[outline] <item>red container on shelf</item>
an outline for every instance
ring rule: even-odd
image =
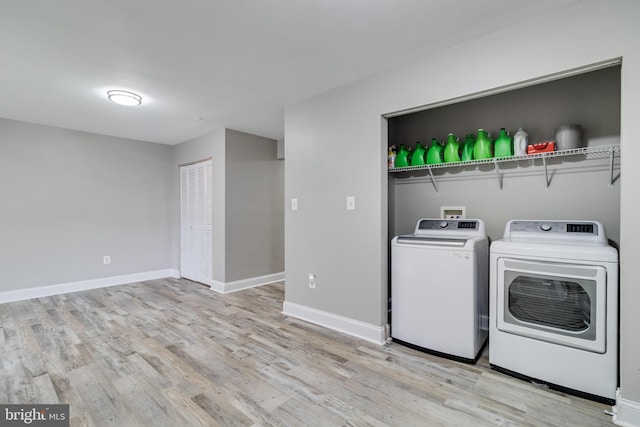
[[[555,151],[555,141],[545,141],[547,142],[542,142],[531,144],[527,146],[527,154],[534,154],[547,152],[551,152]]]

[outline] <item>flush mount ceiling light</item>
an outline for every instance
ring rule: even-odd
[[[130,106],[134,106],[139,105],[143,102],[141,96],[132,92],[121,90],[108,90],[107,93],[108,99],[113,102],[121,105]]]

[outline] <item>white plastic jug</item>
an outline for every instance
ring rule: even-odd
[[[521,128],[520,127],[516,133],[515,132],[514,139],[514,156],[523,156],[527,154],[528,138],[528,133]]]

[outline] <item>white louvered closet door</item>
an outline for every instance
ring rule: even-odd
[[[181,276],[185,278],[210,285],[212,280],[212,228],[213,224],[212,211],[212,164],[211,160],[180,167],[181,233]]]

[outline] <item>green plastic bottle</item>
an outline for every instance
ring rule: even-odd
[[[475,139],[473,135],[474,134],[467,134],[464,142],[462,146],[462,150],[461,159],[463,161],[469,161],[473,160],[473,154]]]
[[[396,168],[405,167],[409,166],[408,157],[409,152],[408,151],[403,144],[401,144],[395,158],[395,166]]]
[[[486,131],[479,129],[478,131],[478,135],[475,142],[473,156],[475,160],[491,158],[493,157],[493,148],[491,139]]]
[[[418,141],[416,144],[415,150],[413,152],[411,156],[411,166],[416,166],[425,165],[425,156],[426,150],[424,146]]]
[[[441,142],[434,138],[433,137],[431,146],[427,152],[427,164],[438,164],[444,162],[444,158],[443,154],[444,148]]]
[[[444,149],[444,161],[448,163],[451,162],[457,162],[461,161],[461,143],[458,137],[449,132],[447,142]]]
[[[511,136],[506,132],[505,128],[501,128],[498,136],[495,141],[495,158],[504,157],[508,157],[513,156],[513,145]]]

